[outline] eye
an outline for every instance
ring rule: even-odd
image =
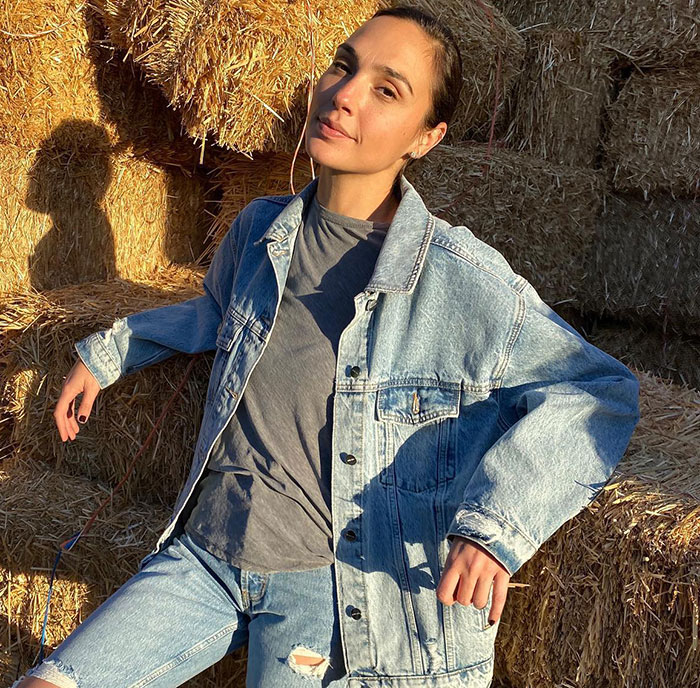
[[[395,92],[391,89],[387,87],[380,87],[380,90],[384,89],[383,90],[389,93],[384,96],[391,99],[395,99],[397,97]],[[331,63],[331,67],[339,67],[349,71],[349,68],[343,63],[336,60]]]

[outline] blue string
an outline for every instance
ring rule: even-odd
[[[35,666],[43,661],[44,655],[44,647],[46,630],[51,596],[54,582],[55,573],[63,551],[64,551],[63,544],[59,548],[53,567],[50,580],[46,605],[40,642],[40,647],[37,659],[34,663]],[[70,539],[65,542],[70,543],[68,547],[64,548],[68,551],[72,548],[79,538],[81,533],[79,531]]]

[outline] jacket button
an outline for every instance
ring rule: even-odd
[[[345,534],[345,538],[350,541],[355,541],[356,539],[356,535],[355,531],[351,530],[347,530]]]
[[[359,376],[361,371],[361,369],[357,366],[352,366],[349,373],[351,377],[355,378]]]
[[[373,300],[368,300],[366,303],[366,310],[369,311],[373,310],[377,305],[377,299],[371,299]]]
[[[358,608],[353,608],[350,613],[351,617],[356,620],[361,618],[362,614],[360,609]]]
[[[351,454],[348,454],[345,459],[345,463],[352,465],[356,464],[357,460],[355,456]]]

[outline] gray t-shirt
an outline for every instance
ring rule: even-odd
[[[196,503],[185,524],[185,530],[196,543],[237,567],[260,572],[309,570],[334,563],[330,499],[331,439],[334,384],[339,336],[354,316],[354,296],[367,286],[389,224],[351,218],[331,211],[319,204],[315,195],[307,208],[292,254],[289,273],[277,318],[267,345],[248,382],[236,412],[213,447],[207,469],[197,488]]]

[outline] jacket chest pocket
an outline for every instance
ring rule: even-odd
[[[380,482],[386,485],[394,485],[398,488],[413,492],[433,491],[441,484],[454,477],[457,428],[460,404],[460,388],[447,388],[434,386],[400,385],[380,389],[377,394],[376,412],[379,423],[378,441],[381,458]]]
[[[215,355],[210,376],[207,392],[206,403],[212,403],[217,393],[232,352],[244,333],[245,321],[229,306],[217,329],[217,333]]]

